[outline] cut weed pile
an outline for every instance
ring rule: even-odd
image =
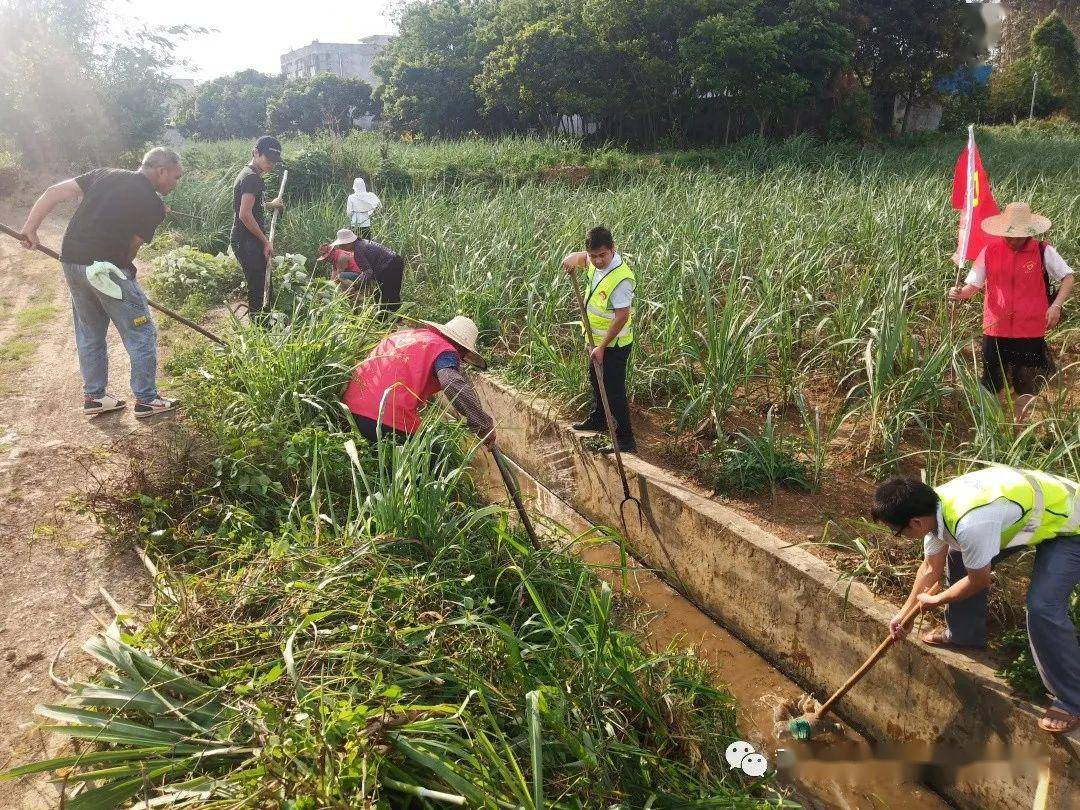
[[[95,743],[71,755],[11,772],[54,770],[67,782],[68,809],[122,806],[314,807],[764,807],[782,803],[767,782],[747,782],[724,767],[724,749],[735,737],[733,702],[692,655],[676,648],[652,655],[616,626],[617,598],[576,558],[552,551],[533,552],[502,506],[480,506],[468,477],[462,431],[435,418],[408,444],[372,449],[351,432],[336,399],[355,361],[386,327],[370,316],[350,317],[343,303],[313,304],[307,299],[286,327],[243,332],[227,353],[198,352],[174,362],[192,418],[133,470],[134,489],[97,504],[116,532],[146,543],[159,565],[156,615],[135,634],[112,631],[90,647],[107,666],[98,683],[77,686],[66,705],[39,709],[61,732]]]

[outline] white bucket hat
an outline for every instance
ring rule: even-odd
[[[347,244],[350,244],[358,240],[358,236],[350,229],[346,228],[338,231],[336,240],[331,243],[330,247],[335,247]]]
[[[1039,235],[1050,229],[1052,223],[1047,217],[1033,213],[1027,203],[1016,202],[1008,205],[1003,213],[986,218],[981,224],[982,230],[988,234],[1001,237],[1029,237]]]
[[[466,316],[456,316],[445,324],[428,321],[418,321],[435,330],[463,350],[463,359],[482,370],[487,368],[486,360],[477,352],[478,329],[474,321]]]

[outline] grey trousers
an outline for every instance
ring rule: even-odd
[[[1055,696],[1054,707],[1074,715],[1080,715],[1080,643],[1075,625],[1069,615],[1070,598],[1080,582],[1080,536],[1068,536],[1045,541],[1036,547],[1032,576],[1027,596],[1027,625],[1031,649],[1042,680],[1049,693]],[[988,591],[984,591],[968,599],[950,604],[946,609],[946,623],[953,643],[970,646],[985,646],[987,642],[986,616]],[[951,585],[967,574],[959,551],[949,551],[946,580]],[[991,561],[992,566],[1023,547],[1003,551]]]

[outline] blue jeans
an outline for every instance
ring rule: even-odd
[[[1041,542],[1036,548],[1033,570],[1027,596],[1027,625],[1032,653],[1044,685],[1055,698],[1051,705],[1073,715],[1080,715],[1080,645],[1076,627],[1068,614],[1071,595],[1080,582],[1080,536],[1067,536]],[[968,599],[950,604],[946,610],[946,621],[952,640],[958,644],[981,646],[986,645],[986,611],[988,591],[984,591]],[[947,579],[950,585],[967,574],[960,553],[951,551],[948,558]],[[1015,549],[1009,549],[993,559],[992,566]]]
[[[146,297],[130,271],[121,271],[123,278],[113,277],[121,289],[122,300],[115,299],[100,292],[89,283],[86,277],[86,265],[63,262],[63,268],[72,300],[77,350],[86,398],[98,399],[105,394],[108,380],[108,360],[106,336],[110,321],[114,324],[130,358],[132,391],[138,402],[151,402],[159,395],[156,386],[157,346],[156,327],[150,313]]]

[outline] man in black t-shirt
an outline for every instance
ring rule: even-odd
[[[278,140],[268,135],[258,138],[252,152],[252,161],[240,171],[233,186],[233,204],[234,214],[230,242],[233,252],[243,269],[247,285],[249,320],[259,322],[263,303],[266,268],[272,257],[272,249],[265,222],[264,206],[265,184],[263,176],[282,160],[282,147]],[[279,197],[265,204],[265,208],[282,208],[282,202]]]
[[[110,321],[119,333],[131,360],[131,386],[136,399],[135,416],[146,417],[176,409],[177,400],[160,397],[156,385],[157,342],[156,330],[145,295],[135,279],[134,259],[141,245],[152,240],[167,211],[160,195],[167,195],[175,188],[183,172],[177,152],[157,147],[146,154],[138,171],[99,168],[46,189],[31,209],[21,232],[27,248],[39,247],[38,228],[51,211],[63,201],[82,198],[66,229],[60,257],[72,300],[77,350],[84,383],[84,414],[93,415],[124,408],[127,403],[107,394],[108,362],[106,335]],[[96,264],[112,279],[113,295],[103,292],[89,282],[86,271]]]

